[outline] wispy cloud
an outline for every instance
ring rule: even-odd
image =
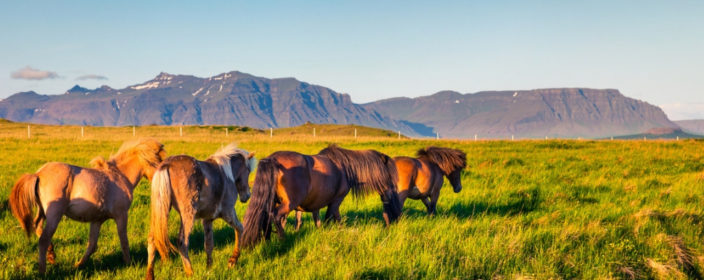
[[[57,73],[55,72],[35,69],[27,65],[26,67],[18,70],[11,73],[11,78],[15,79],[38,80],[50,79],[54,79],[59,77]]]
[[[665,112],[671,120],[676,120],[699,119],[704,119],[704,103],[672,103],[666,104],[659,105]]]
[[[86,74],[88,75],[83,75],[76,78],[76,80],[107,80],[109,79],[105,76],[94,74]]]

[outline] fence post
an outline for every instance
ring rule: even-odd
[[[436,132],[436,140],[439,140],[439,132]]]
[[[81,138],[85,137],[84,136],[84,128],[82,125],[81,130]]]
[[[225,129],[226,135],[227,138],[229,135],[229,128],[226,127]]]
[[[401,133],[399,129],[398,134],[398,139],[401,139]]]
[[[354,138],[357,139],[357,128],[355,128],[354,131]]]
[[[511,135],[511,141],[514,141],[514,135]]]
[[[478,140],[478,136],[476,133],[474,136],[474,140],[477,141]]]
[[[273,138],[273,128],[270,127],[270,138]]]
[[[180,137],[184,136],[183,135],[182,126],[179,126],[179,129]]]
[[[314,126],[313,131],[313,137],[316,137],[316,129]]]
[[[27,125],[27,138],[30,139],[31,137],[30,125]]]

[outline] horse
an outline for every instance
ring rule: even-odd
[[[350,191],[358,196],[374,192],[379,194],[384,206],[383,216],[387,226],[398,219],[401,213],[395,182],[397,177],[393,160],[385,154],[372,150],[353,151],[331,145],[314,155],[306,155],[290,151],[282,151],[276,152],[260,161],[252,191],[252,200],[248,206],[244,220],[245,227],[242,237],[242,246],[251,248],[263,238],[268,239],[271,233],[271,223],[274,222],[279,238],[284,238],[283,222],[290,211],[295,210],[317,213],[322,207],[328,207],[325,220],[341,221],[339,210],[340,205]]]
[[[239,236],[243,229],[234,209],[238,195],[242,203],[249,200],[250,195],[248,178],[252,169],[257,164],[254,154],[238,148],[234,143],[219,150],[204,161],[200,161],[190,156],[184,155],[173,156],[165,159],[157,169],[152,180],[151,195],[151,213],[150,232],[148,238],[148,256],[147,279],[153,279],[154,275],[153,266],[156,249],[164,261],[168,260],[169,250],[176,250],[168,238],[168,216],[172,205],[181,216],[181,224],[179,235],[180,245],[178,251],[181,257],[186,275],[191,276],[193,272],[188,254],[189,237],[195,218],[202,219],[205,240],[204,245],[207,256],[207,267],[211,267],[212,261],[213,239],[212,222],[219,217],[224,220],[235,229],[235,241],[233,253],[228,262],[230,268],[236,263],[239,256]]]
[[[36,229],[36,234],[39,238],[38,245],[39,252],[38,267],[39,273],[44,274],[46,270],[47,250],[50,264],[55,264],[55,255],[51,240],[62,217],[66,216],[74,220],[90,223],[89,243],[84,255],[74,266],[79,267],[86,262],[95,250],[101,226],[108,219],[114,218],[121,246],[124,263],[130,263],[129,247],[127,235],[128,210],[133,199],[133,191],[142,177],[151,178],[157,166],[166,154],[161,143],[152,139],[143,139],[124,143],[115,155],[106,160],[101,157],[94,158],[90,163],[91,169],[58,162],[45,163],[35,174],[25,174],[15,183],[9,198],[11,210],[28,236]],[[39,208],[35,217],[32,221],[32,213],[35,207]]]
[[[417,151],[416,158],[401,156],[393,158],[398,172],[398,190],[401,208],[407,198],[416,199],[420,199],[426,207],[429,214],[432,215],[436,212],[436,207],[443,181],[443,176],[447,177],[452,186],[455,193],[460,192],[462,188],[461,179],[461,172],[466,166],[466,153],[462,151],[455,149],[431,146]]]

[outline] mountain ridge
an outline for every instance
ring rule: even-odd
[[[53,95],[42,95],[32,91],[18,93],[0,101],[0,117],[16,121],[52,124],[73,124],[111,126],[157,124],[162,125],[234,124],[260,128],[297,126],[307,122],[341,124],[355,124],[401,132],[410,136],[436,136],[459,138],[471,138],[476,134],[483,138],[504,138],[514,135],[520,138],[553,137],[575,137],[596,138],[614,135],[634,134],[660,127],[676,127],[659,108],[642,101],[625,97],[616,89],[563,88],[465,93],[447,90],[415,98],[397,97],[361,104],[353,103],[349,94],[339,93],[329,88],[288,77],[270,79],[236,71],[232,71],[205,78],[188,75],[178,75],[162,72],[152,79],[120,89],[105,86],[89,89],[76,85],[63,94]]]

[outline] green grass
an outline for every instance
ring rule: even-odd
[[[699,278],[703,270],[704,212],[701,207],[704,190],[704,142],[698,141],[432,141],[374,137],[355,139],[351,137],[273,137],[253,131],[221,135],[220,128],[185,128],[189,136],[179,137],[177,127],[136,128],[146,134],[150,131],[162,140],[169,154],[186,153],[203,159],[224,144],[234,141],[261,157],[278,150],[292,150],[313,154],[333,141],[352,149],[373,148],[392,156],[411,155],[420,147],[438,145],[460,148],[468,153],[468,166],[463,176],[463,191],[456,195],[446,182],[441,195],[436,216],[428,217],[420,201],[407,200],[403,219],[388,228],[384,227],[379,199],[375,195],[362,199],[347,198],[342,206],[343,223],[315,228],[309,214],[304,215],[304,225],[298,233],[288,226],[285,240],[274,239],[242,252],[239,264],[233,269],[227,269],[227,260],[231,253],[234,231],[221,221],[215,223],[214,266],[206,271],[202,227],[197,225],[191,238],[191,256],[196,279],[372,279],[379,278],[408,279],[579,278]],[[0,129],[0,278],[36,278],[37,238],[26,239],[8,208],[7,198],[13,183],[22,173],[34,171],[47,161],[62,161],[85,166],[93,156],[108,156],[117,149],[123,140],[131,138],[131,128],[110,128],[126,130],[126,137],[107,129],[83,139],[65,131],[76,127],[37,127],[42,134],[27,140],[25,135],[12,136],[2,129],[11,124],[2,123]],[[48,266],[47,278],[135,279],[144,277],[148,225],[149,185],[143,180],[136,189],[128,226],[133,262],[123,265],[114,221],[107,221],[102,228],[97,251],[85,267],[78,269],[71,267],[82,255],[87,242],[88,224],[63,219],[54,238],[58,264]],[[174,253],[167,264],[157,259],[156,276],[161,279],[185,278],[179,258]],[[174,241],[177,234],[176,215],[172,210],[170,235]],[[237,203],[237,214],[242,219],[247,204]],[[157,134],[170,128],[170,134]]]

